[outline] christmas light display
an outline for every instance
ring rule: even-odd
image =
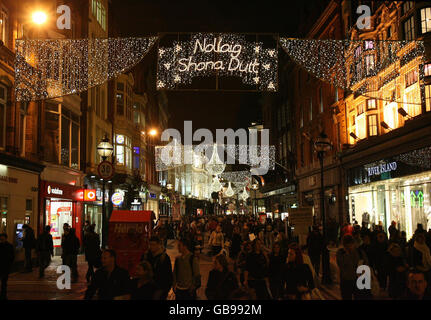
[[[214,144],[211,159],[205,165],[205,167],[208,172],[209,173],[213,175],[218,175],[222,173],[225,169],[226,165],[221,161],[218,155],[217,146],[217,144]]]
[[[423,41],[364,40],[324,40],[280,38],[281,46],[294,61],[318,79],[325,81],[338,88],[351,91],[355,94],[390,102],[402,102],[403,96],[399,94],[389,97],[383,95],[381,88],[393,81],[396,88],[404,84],[404,77],[399,76],[398,70],[412,62],[416,67],[421,76],[423,71],[419,70],[419,65],[423,63],[425,51]],[[408,104],[421,104],[409,101]]]
[[[232,197],[235,193],[233,189],[232,190],[231,182],[229,182],[228,187],[224,193],[225,196],[228,197]]]
[[[119,39],[115,38],[101,39],[63,39],[41,40],[16,40],[15,87],[17,101],[26,101],[48,99],[79,93],[101,84],[127,71],[138,63],[145,55],[158,38],[156,37],[146,38],[127,38]]]
[[[245,84],[252,86],[262,91],[277,91],[278,83],[277,75],[278,69],[278,53],[275,48],[265,49],[262,43],[256,41],[252,42],[246,41],[245,36],[236,34],[207,34],[199,33],[190,35],[190,41],[174,41],[172,47],[159,47],[158,56],[157,89],[174,89],[181,85],[190,85],[193,78],[201,76],[231,76],[240,77]]]
[[[223,187],[219,180],[218,176],[217,176],[213,178],[213,183],[212,181],[211,188],[212,192],[219,192]]]
[[[404,163],[410,166],[423,168],[428,170],[431,169],[431,147],[427,147],[420,149],[416,150],[396,156],[393,158],[397,161],[403,162]]]

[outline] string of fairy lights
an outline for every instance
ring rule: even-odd
[[[101,84],[129,70],[141,60],[156,41],[158,37],[149,37],[145,38],[119,38],[97,39],[61,39],[39,40],[16,40],[15,86],[16,101],[26,101],[48,99],[79,93]]]
[[[173,41],[172,47],[158,47],[157,89],[174,89],[181,85],[191,85],[193,78],[219,75],[240,77],[243,83],[257,88],[262,91],[277,91],[278,85],[277,75],[278,67],[278,51],[274,48],[264,48],[263,43],[256,41],[252,42],[246,41],[245,35],[233,34],[191,33],[189,41]]]
[[[400,94],[402,86],[406,87],[406,79],[396,71],[403,68],[411,63],[418,74],[419,81],[424,77],[423,70],[420,66],[424,63],[425,47],[423,41],[403,41],[383,40],[325,40],[303,39],[280,38],[280,44],[292,60],[318,79],[328,82],[335,87],[350,91],[356,95],[363,95],[367,97],[390,102],[403,102],[409,104],[421,104],[425,101],[407,101],[404,95]],[[397,95],[386,97],[381,89],[389,84],[393,84],[396,89]],[[423,90],[423,81],[420,81],[420,90]]]

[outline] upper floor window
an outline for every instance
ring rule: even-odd
[[[424,75],[427,76],[431,76],[431,63],[427,63],[429,64],[425,64],[424,67]]]
[[[367,102],[367,110],[373,110],[377,108],[376,101],[376,99],[368,99]]]
[[[403,15],[410,11],[413,7],[413,1],[405,1],[403,4]]]
[[[313,117],[313,109],[312,98],[310,98],[310,103],[309,116],[309,120],[312,121]]]
[[[105,7],[100,0],[92,0],[92,12],[99,24],[101,25],[102,29],[106,31],[106,11]]]
[[[426,112],[427,112],[431,111],[431,85],[426,85],[425,88],[425,94],[426,108]]]
[[[410,16],[404,23],[404,39],[410,41],[415,39],[415,25],[414,16]]]
[[[357,114],[360,115],[363,113],[364,113],[365,109],[364,111],[364,105],[366,104],[362,103],[358,105]]]
[[[8,27],[9,29],[8,15],[7,11],[5,9],[1,9],[0,14],[0,35],[1,39],[0,40],[3,41],[4,45],[7,46],[8,44]]]
[[[115,143],[116,161],[118,164],[123,165],[131,169],[132,167],[132,158],[131,139],[128,137],[124,135],[117,134],[115,138]]]
[[[378,131],[377,116],[376,114],[372,114],[374,115],[370,115],[367,117],[368,123],[368,136],[376,136],[378,135]]]
[[[320,106],[320,113],[323,113],[324,109],[323,98],[323,91],[321,86],[319,90]]]
[[[120,91],[124,91],[124,83],[120,82],[118,82],[117,85],[117,90]]]
[[[418,81],[418,72],[415,70],[413,70],[409,72],[405,75],[406,88],[410,86]]]
[[[421,9],[421,30],[422,34],[426,33],[431,31],[431,7],[427,7],[429,8],[425,8]]]
[[[5,148],[6,132],[6,100],[7,94],[6,96],[7,90],[5,86],[0,85],[0,148]]]
[[[118,93],[116,94],[117,106],[117,114],[123,116],[124,114],[124,95],[122,93]]]

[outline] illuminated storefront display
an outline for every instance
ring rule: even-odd
[[[349,212],[351,221],[357,221],[361,226],[363,222],[370,227],[381,222],[386,231],[393,220],[397,223],[397,229],[406,232],[408,239],[412,236],[418,224],[422,224],[425,229],[431,229],[431,165],[429,158],[431,148],[428,147],[408,153],[349,170]],[[417,155],[422,154],[422,159]]]

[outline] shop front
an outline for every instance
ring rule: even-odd
[[[81,232],[82,226],[82,209],[83,191],[82,187],[67,185],[48,181],[40,180],[40,188],[41,208],[44,212],[43,219],[43,225],[50,225],[54,244],[54,251],[56,255],[59,255],[61,251],[61,238],[63,234],[63,225],[66,223],[76,230],[76,234],[82,244],[82,236]]]
[[[397,229],[406,232],[408,239],[412,236],[418,224],[422,224],[424,229],[431,229],[431,208],[430,204],[431,188],[431,146],[381,160],[358,167],[350,169],[348,173],[348,192],[350,221],[357,221],[360,225],[364,224],[370,227],[381,224],[386,232],[392,221],[397,222]]]

